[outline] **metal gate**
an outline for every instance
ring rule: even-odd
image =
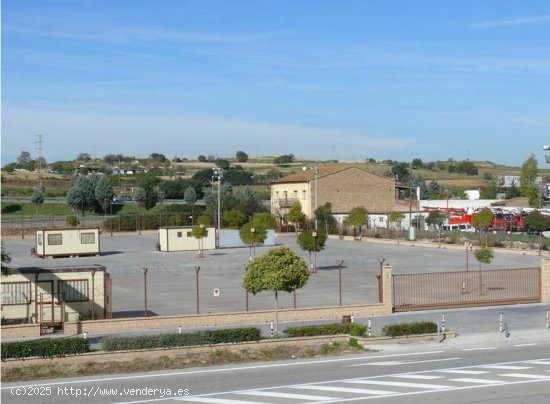
[[[495,305],[522,303],[535,303],[540,302],[541,298],[540,282],[541,268],[519,268],[515,269],[505,269],[431,273],[401,274],[393,275],[393,311],[407,311],[446,308]]]

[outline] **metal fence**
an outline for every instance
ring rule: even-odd
[[[393,301],[394,311],[406,311],[432,309],[522,303],[539,303],[541,298],[540,281],[540,268],[518,268],[516,269],[505,269],[433,273],[399,274],[393,275]]]

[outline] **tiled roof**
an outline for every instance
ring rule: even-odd
[[[311,181],[315,179],[315,175],[314,170],[307,166],[307,169],[302,171],[297,172],[276,180],[271,181],[271,183],[279,183],[302,182],[306,182]],[[366,171],[358,167],[351,164],[337,164],[339,165],[319,164],[319,177],[330,175],[353,167]]]

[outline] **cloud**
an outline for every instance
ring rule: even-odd
[[[473,27],[480,28],[488,28],[499,27],[514,26],[530,24],[543,23],[550,22],[550,13],[545,15],[532,16],[510,19],[498,20],[486,21],[473,24]]]

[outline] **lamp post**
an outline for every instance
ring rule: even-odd
[[[199,303],[199,276],[200,266],[196,266],[195,268],[196,274],[196,314],[200,314]]]
[[[199,258],[204,258],[203,244],[204,232],[205,225],[204,224],[200,224],[199,226],[200,230],[199,247],[200,252],[199,254]]]
[[[147,268],[143,268],[144,278],[144,317],[147,317],[148,312],[147,303],[147,274],[148,270]]]
[[[253,254],[250,259],[252,259],[252,256],[254,257],[255,257],[255,246],[256,238],[255,233],[256,235],[256,230],[253,226],[250,230],[252,235],[252,242]]]
[[[313,231],[312,234],[314,241],[314,272],[317,273],[316,257],[317,251],[317,239],[318,235],[317,231]]]
[[[249,311],[249,296],[248,291],[245,287],[245,311]],[[246,265],[245,268],[245,274],[248,270],[248,265]]]
[[[214,177],[217,178],[218,186],[217,207],[217,220],[216,241],[216,248],[219,249],[219,244],[220,222],[221,224],[220,217],[221,186],[221,180],[223,176],[223,169],[219,167],[215,167],[217,168],[213,168],[214,173]]]
[[[319,184],[318,186],[319,174],[319,166],[315,165],[313,168],[315,176],[315,207],[314,211],[315,217],[315,231],[319,230],[318,229],[318,220],[316,215],[316,211],[318,207],[318,190]]]

